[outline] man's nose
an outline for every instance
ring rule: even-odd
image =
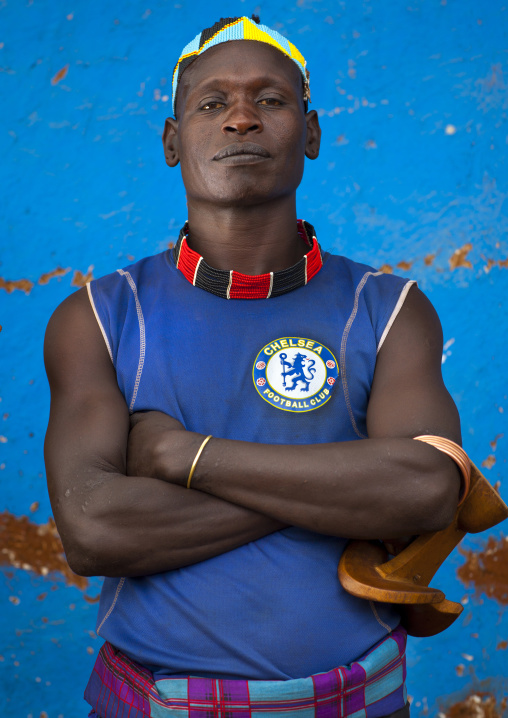
[[[261,132],[263,127],[257,106],[245,101],[233,103],[224,121],[222,127],[223,134],[232,133],[242,134]]]

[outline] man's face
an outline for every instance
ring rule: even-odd
[[[303,173],[305,155],[315,159],[319,149],[319,127],[316,112],[304,113],[301,75],[293,62],[279,51],[263,43],[250,41],[233,41],[211,48],[187,68],[180,83],[177,108],[178,122],[168,119],[163,137],[168,165],[180,164],[188,200],[208,201],[214,204],[244,206],[257,204],[293,194],[300,183]]]

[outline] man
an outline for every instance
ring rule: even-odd
[[[434,309],[413,283],[320,251],[313,227],[297,219],[295,198],[306,158],[317,159],[321,135],[316,112],[307,110],[308,80],[303,57],[285,38],[247,18],[229,18],[204,31],[185,48],[174,72],[174,118],[167,119],[163,139],[167,165],[180,165],[188,199],[188,219],[175,248],[96,281],[65,300],[49,322],[45,348],[52,399],[46,449],[48,481],[54,513],[71,568],[83,575],[105,575],[97,631],[106,641],[85,694],[96,716],[173,716],[205,711],[210,715],[298,711],[298,715],[406,716],[404,631],[393,606],[370,603],[346,594],[337,579],[337,565],[348,538],[388,540],[441,529],[450,523],[457,505],[460,484],[457,466],[447,455],[413,438],[429,433],[460,442],[459,416],[441,378],[442,333]]]

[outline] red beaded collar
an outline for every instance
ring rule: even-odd
[[[187,222],[182,229],[178,241],[173,250],[173,258],[177,267],[190,283],[215,295],[229,299],[261,299],[279,296],[305,285],[318,273],[322,266],[322,253],[316,238],[314,228],[304,220],[297,220],[298,233],[311,249],[298,263],[284,270],[258,275],[246,275],[235,271],[220,270],[210,267],[200,255],[189,247],[187,241],[188,227]]]

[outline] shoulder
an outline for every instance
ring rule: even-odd
[[[338,255],[329,255],[327,259],[331,272],[335,275],[338,286],[342,288],[342,293],[350,308],[352,321],[362,316],[369,322],[374,332],[378,352],[406,300],[412,287],[417,284],[414,280],[387,273],[366,264],[354,261],[346,257]]]
[[[59,352],[63,344],[71,344],[76,341],[77,345],[97,338],[98,328],[102,336],[98,346],[105,344],[111,359],[110,341],[107,332],[113,310],[120,316],[123,308],[126,310],[131,300],[135,302],[137,294],[137,286],[149,278],[161,273],[168,266],[167,251],[159,254],[146,257],[135,263],[93,280],[83,288],[68,296],[55,310],[49,320],[46,332],[45,351],[47,356],[51,356],[54,346]]]
[[[144,298],[152,296],[156,294],[160,285],[169,283],[172,276],[168,251],[146,257],[132,264],[90,282],[87,286],[87,290],[91,306],[96,318],[104,333],[108,326],[113,332],[115,327],[122,326],[126,316],[130,312],[139,313]]]
[[[118,269],[108,274],[91,281],[88,285],[93,293],[98,290],[106,292],[115,288],[132,285],[133,281],[136,285],[142,281],[148,279],[152,280],[163,273],[166,274],[170,265],[169,254],[168,250],[163,252],[145,257],[134,263]]]
[[[331,271],[337,274],[346,275],[356,287],[362,289],[367,286],[380,289],[381,288],[388,290],[396,290],[412,280],[391,273],[387,273],[370,265],[355,261],[345,256],[332,254],[327,254],[326,260],[330,267]]]
[[[386,359],[391,358],[396,354],[410,356],[417,356],[419,346],[425,354],[431,354],[441,364],[443,341],[443,334],[440,320],[436,310],[431,302],[427,297],[416,285],[412,285],[405,300],[393,320],[389,334],[387,333],[381,354]]]
[[[82,288],[69,296],[57,307],[50,318],[46,330],[44,344],[44,358],[46,370],[52,391],[59,387],[69,389],[76,377],[75,367],[80,367],[81,376],[88,376],[87,372],[93,367],[95,372],[104,370],[108,372],[112,364],[92,310],[86,288]]]

